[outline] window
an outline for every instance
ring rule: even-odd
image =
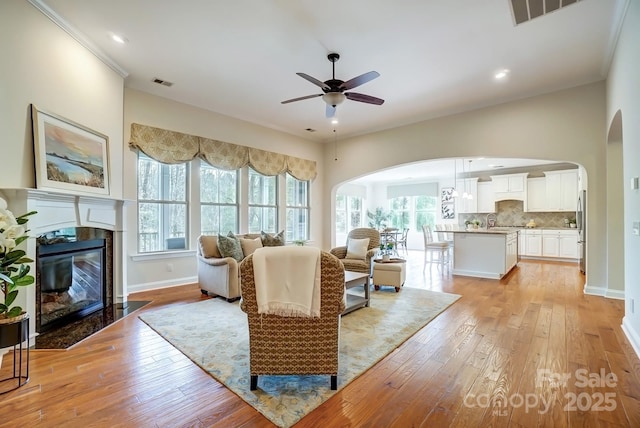
[[[277,214],[278,210],[277,199],[277,176],[264,176],[249,167],[248,200],[248,233],[273,232],[277,232]]]
[[[338,194],[336,197],[336,234],[347,234],[351,229],[362,227],[362,211],[363,201],[361,197],[342,195]]]
[[[219,169],[211,166],[201,160],[200,173],[201,230],[200,234],[210,235],[225,234],[230,231],[238,233],[238,215],[239,211],[238,196],[238,170],[231,171]]]
[[[286,240],[290,242],[297,240],[307,240],[309,236],[309,182],[299,180],[287,173],[286,176]]]
[[[187,220],[187,164],[166,165],[154,160],[140,152],[138,158],[138,249],[140,253],[187,248],[186,242]]]
[[[437,207],[437,197],[433,196],[415,196],[415,230],[422,231],[422,225],[427,224],[433,227],[435,223]]]
[[[391,215],[390,220],[391,226],[402,230],[410,226],[410,213],[411,211],[410,202],[411,197],[397,197],[390,200],[390,213]]]

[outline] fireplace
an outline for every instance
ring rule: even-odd
[[[101,312],[94,307],[94,301],[101,300],[96,307],[102,305],[105,311],[112,308],[127,310],[126,249],[126,231],[123,224],[126,217],[125,201],[113,198],[63,193],[37,189],[0,189],[0,196],[7,201],[9,208],[14,212],[38,212],[29,222],[30,237],[26,242],[27,257],[33,259],[32,271],[37,280],[35,286],[23,289],[16,302],[28,312],[32,320],[30,324],[30,337],[34,338],[41,334],[43,327],[41,309],[44,293],[45,303],[76,298],[84,294],[91,303],[78,311],[74,305],[60,312],[45,309],[44,328],[48,328],[49,320],[54,327],[43,335],[48,335],[66,329],[57,327],[58,319],[74,311],[76,317],[93,312],[82,320],[90,320]],[[75,292],[74,281],[88,280],[102,282],[98,289],[102,291],[101,299],[96,298],[94,289]],[[63,244],[71,244],[71,254],[75,251],[72,246],[78,245],[80,253],[69,257],[69,248]],[[102,239],[104,245],[97,243],[103,250],[96,250],[94,244],[85,242]],[[44,249],[45,265],[37,260]],[[84,267],[87,272],[83,278],[76,273]],[[45,292],[40,289],[44,276]],[[62,244],[58,249],[54,244]],[[68,326],[76,325],[75,321]]]
[[[69,228],[48,233],[38,238],[36,256],[37,273],[36,280],[36,331],[43,333],[66,325],[112,305],[112,294],[106,284],[111,284],[111,247],[112,237],[109,231],[91,228]]]

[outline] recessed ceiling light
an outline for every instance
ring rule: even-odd
[[[337,118],[333,118],[331,121],[331,124],[336,125],[340,122],[339,121]]]
[[[128,40],[124,37],[117,34],[111,34],[111,39],[116,42],[120,44],[124,44],[128,42]]]
[[[503,69],[499,71],[494,74],[495,79],[500,80],[504,79],[509,75],[510,71],[511,70],[505,69]]]

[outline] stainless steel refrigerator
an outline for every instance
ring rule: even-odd
[[[576,216],[576,224],[578,232],[578,250],[579,264],[581,273],[586,273],[586,189],[579,192]]]

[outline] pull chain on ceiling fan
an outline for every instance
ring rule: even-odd
[[[340,55],[336,53],[330,53],[327,58],[332,64],[332,79],[323,82],[313,77],[301,72],[295,73],[299,76],[321,88],[324,93],[305,96],[282,101],[283,104],[319,97],[322,97],[326,104],[326,117],[329,118],[335,116],[336,106],[340,104],[346,99],[370,104],[381,105],[385,102],[383,99],[364,94],[352,92],[344,92],[364,84],[380,76],[378,72],[372,71],[363,74],[347,81],[343,81],[335,78],[335,63],[339,60]]]

